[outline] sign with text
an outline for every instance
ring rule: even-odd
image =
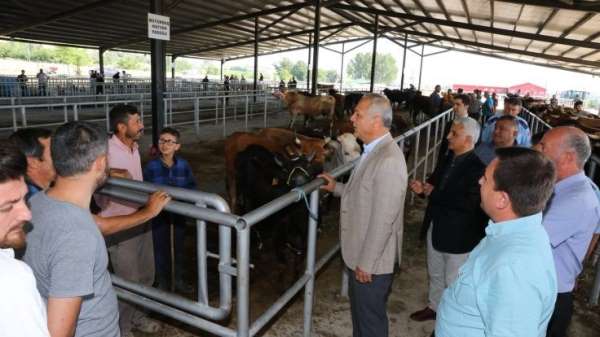
[[[150,13],[148,13],[148,37],[152,39],[170,40],[170,18],[166,16],[159,15]]]

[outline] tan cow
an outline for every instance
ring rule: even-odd
[[[304,115],[304,125],[306,126],[309,120],[317,116],[322,115],[329,116],[331,123],[333,123],[336,104],[335,98],[332,96],[308,96],[292,90],[293,91],[279,92],[275,94],[275,95],[283,100],[289,111],[291,116],[291,120],[289,126],[290,130],[292,128],[296,118],[299,115]]]

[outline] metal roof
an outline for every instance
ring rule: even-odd
[[[377,15],[379,24],[379,35],[402,44],[406,33],[408,41],[437,47],[593,74],[600,74],[600,5],[597,1],[569,0],[365,0],[325,1],[321,0],[321,45],[372,38]],[[259,55],[307,47],[314,24],[314,1],[280,0],[165,0],[164,14],[171,17],[171,39],[167,44],[167,53],[176,56],[192,56],[213,59],[232,59],[252,56],[254,52],[254,32],[257,16],[259,31]],[[0,35],[18,40],[47,42],[99,48],[148,52],[151,48],[147,36],[147,15],[150,0],[54,0],[50,1],[30,0],[5,0],[0,13]]]

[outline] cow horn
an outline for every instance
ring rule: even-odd
[[[310,162],[312,162],[316,154],[316,151],[312,151],[307,157],[307,161]]]

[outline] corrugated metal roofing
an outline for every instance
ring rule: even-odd
[[[600,73],[600,4],[596,1],[574,0],[527,0],[523,1],[501,0],[350,0],[340,1],[321,1],[321,45],[369,38],[373,35],[376,14],[379,18],[379,35],[402,43],[406,33],[409,41],[450,49],[594,74]],[[171,40],[167,44],[167,54],[225,60],[253,55],[255,18],[259,16],[259,55],[306,47],[314,25],[314,1],[238,0],[165,0],[164,14],[171,17]],[[0,35],[18,40],[51,42],[101,48],[148,52],[150,47],[146,35],[149,0],[80,0],[76,2],[69,0],[40,1],[36,0],[5,0],[0,15]]]

